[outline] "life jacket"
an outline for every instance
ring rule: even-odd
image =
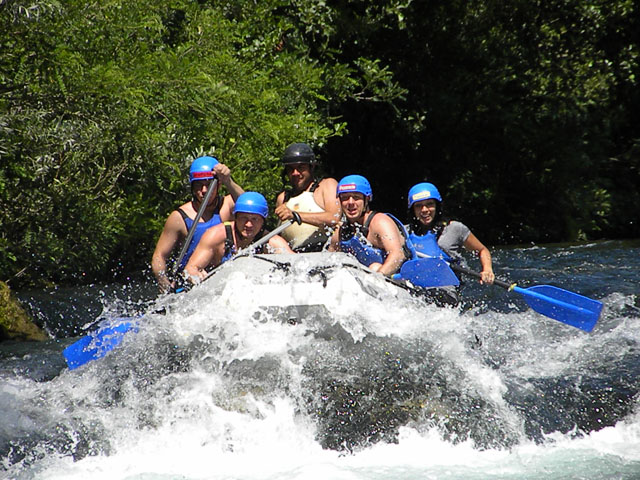
[[[427,231],[424,235],[417,235],[410,225],[407,229],[409,231],[408,240],[415,252],[419,252],[430,258],[439,258],[449,263],[458,263],[454,259],[438,246],[438,240],[447,224],[444,222],[439,222],[436,226]],[[446,286],[433,289],[429,289],[429,296],[434,300],[437,305],[457,305],[460,301],[460,286]],[[461,277],[458,273],[454,272],[459,279]]]
[[[328,238],[327,234],[319,227],[306,223],[299,224],[294,223],[279,234],[290,244],[291,248],[297,251],[321,251]],[[284,203],[291,211],[307,213],[318,213],[326,211],[316,203],[314,196],[314,191],[318,188],[320,181],[315,179],[310,189],[302,192],[298,195],[291,197],[291,191],[285,191]]]
[[[419,252],[431,258],[441,258],[448,262],[451,262],[451,257],[438,246],[438,235],[433,230],[429,230],[425,235],[418,235],[413,232],[409,233],[408,238],[413,249],[417,252]]]
[[[320,183],[321,180],[315,179],[314,179],[313,183],[310,189],[303,192],[301,193],[309,192],[313,193],[318,187]],[[290,189],[286,189],[284,193],[284,203],[286,204],[289,200],[293,198],[298,198],[296,197],[298,196],[294,197],[291,196],[292,192]]]
[[[178,268],[183,269],[197,246],[202,236],[207,229],[223,222],[222,221],[220,215],[220,209],[218,204],[213,216],[207,222],[200,222],[196,225],[194,233],[188,248]],[[193,220],[179,207],[178,211],[182,216],[188,232],[190,230],[193,224]]]
[[[383,263],[387,256],[387,252],[381,249],[374,247],[367,239],[369,231],[369,226],[374,216],[380,212],[373,211],[365,221],[364,225],[344,223],[339,230],[339,246],[341,251],[352,254],[362,264],[369,266],[373,263]],[[408,235],[402,223],[391,214],[386,213],[396,224],[401,234],[405,239],[405,244],[403,248],[406,259],[415,258],[415,254],[409,242]]]

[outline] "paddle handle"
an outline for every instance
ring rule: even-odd
[[[465,274],[476,278],[481,279],[482,277],[481,273],[460,266],[452,263],[450,265],[451,269],[457,272]],[[510,290],[515,286],[515,284],[509,283],[495,278],[493,284],[501,287],[505,289]]]
[[[179,268],[181,262],[184,257],[194,235],[197,225],[205,210],[210,198],[214,191],[217,184],[217,177],[214,177],[209,184],[207,192],[203,201],[193,221],[193,223],[189,231],[173,269],[174,277],[177,272]]]

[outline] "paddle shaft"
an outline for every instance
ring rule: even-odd
[[[548,317],[589,332],[593,329],[600,315],[603,303],[563,289],[544,285],[525,288],[518,287],[516,283],[510,284],[495,278],[494,284],[513,292],[523,295],[528,305],[536,311]],[[478,278],[482,278],[480,273],[452,264],[451,268],[455,271]]]
[[[194,219],[180,253],[176,262],[174,265],[173,274],[175,276],[190,244],[199,221],[203,214],[209,202],[210,198],[214,191],[218,181],[216,177],[214,177],[209,184],[207,192],[201,205]]]
[[[539,300],[555,304],[556,305],[572,309],[579,312],[588,312],[588,310],[558,300],[544,295],[542,295],[524,288],[518,287],[516,283],[511,284],[494,278],[494,284],[503,288],[509,291],[514,291],[521,294],[530,296]],[[449,266],[455,271],[480,279],[483,278],[479,272],[473,271],[457,265],[453,264]]]
[[[455,271],[461,273],[480,279],[482,279],[481,273],[462,267],[451,262],[450,268]],[[508,290],[510,290],[515,287],[515,284],[511,284],[498,279],[494,279],[493,285],[494,284]]]
[[[302,220],[297,212],[292,212],[294,218],[287,221],[283,223],[279,226],[252,244],[244,248],[237,253],[239,254],[253,250],[259,246],[267,242],[272,238],[280,233],[286,229],[294,223],[301,224]]]
[[[533,298],[567,308],[569,308],[579,312],[588,312],[588,310],[550,297],[546,295],[542,295],[534,291],[524,288],[518,287],[516,283],[508,283],[494,278],[494,284],[503,288],[509,291],[514,291],[521,294],[529,296]],[[473,271],[457,265],[453,264],[449,266],[455,271],[481,279],[482,277],[479,272]]]
[[[287,221],[283,223],[279,226],[250,245],[244,248],[237,252],[238,253],[234,256],[238,256],[249,252],[253,250],[259,246],[267,242],[272,238],[290,226],[294,223],[301,224],[302,222],[301,218],[297,212],[292,212],[294,218]],[[213,275],[219,266],[209,272],[205,278],[206,279]]]

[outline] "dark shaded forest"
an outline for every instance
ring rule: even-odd
[[[306,141],[314,147],[327,174],[339,177],[356,172],[367,176],[373,185],[375,208],[405,217],[407,189],[425,179],[436,184],[444,196],[446,213],[465,222],[486,245],[640,237],[640,107],[639,88],[640,13],[635,1],[556,1],[358,1],[207,0],[80,2],[0,0],[0,277],[15,288],[31,284],[93,282],[145,270],[168,212],[188,198],[187,170],[192,158],[209,153],[229,165],[237,182],[246,189],[262,191],[271,202],[283,185],[279,157],[288,143]]]

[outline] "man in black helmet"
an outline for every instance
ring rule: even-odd
[[[336,197],[337,180],[330,178],[318,179],[315,175],[316,159],[312,149],[307,143],[293,143],[286,148],[281,160],[284,167],[284,172],[289,181],[290,187],[279,194],[276,201],[275,213],[282,223],[293,218],[293,210],[299,214],[303,223],[299,225],[295,223],[282,232],[281,236],[287,240],[294,251],[302,252],[321,251],[331,235],[331,231],[338,221],[341,215],[340,204]]]

